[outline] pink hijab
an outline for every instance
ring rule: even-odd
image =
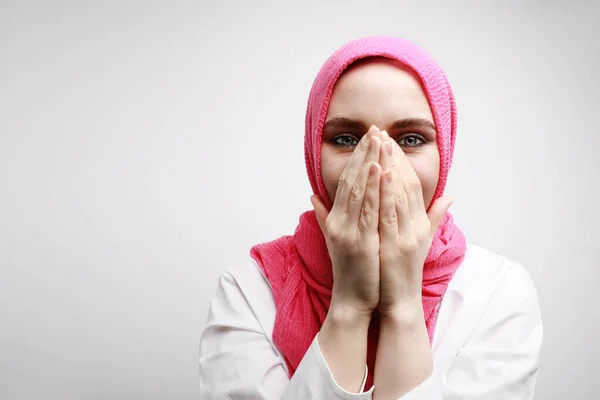
[[[332,268],[324,237],[318,225],[314,211],[307,211],[300,216],[299,223],[293,235],[284,236],[276,240],[254,246],[249,253],[257,262],[270,284],[277,311],[273,335],[274,343],[283,355],[292,376],[325,319],[330,304],[333,281]],[[443,194],[452,160],[456,134],[456,108],[453,94],[447,78],[438,64],[423,50],[410,42],[399,38],[378,36],[354,40],[341,47],[328,58],[315,79],[309,97],[305,122],[305,159],[308,176],[314,193],[319,195],[330,210],[331,205],[322,180],[320,165],[322,131],[334,85],[345,69],[354,62],[367,57],[378,56],[397,60],[414,71],[419,77],[433,114],[440,157],[439,181],[434,196],[434,201]],[[425,320],[431,343],[435,329],[436,309],[451,278],[463,260],[466,249],[466,242],[463,234],[455,224],[450,213],[446,213],[436,233],[424,266],[422,295]],[[369,331],[367,364],[369,368],[367,388],[372,385],[378,334],[378,325],[376,314]]]

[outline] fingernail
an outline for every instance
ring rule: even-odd
[[[385,179],[386,183],[391,183],[392,179],[392,175],[391,171],[387,170],[389,171],[386,171],[386,174]]]
[[[393,147],[391,141],[387,141],[385,145],[387,154],[390,156],[392,156],[393,152]]]
[[[387,140],[389,137],[388,133],[384,130],[385,131],[381,131],[381,134],[383,138],[383,140]]]
[[[369,175],[371,176],[374,175],[377,170],[377,169],[375,164],[371,164],[369,171]]]

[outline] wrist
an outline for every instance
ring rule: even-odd
[[[368,334],[371,312],[361,311],[349,306],[332,301],[326,317],[318,335],[318,345],[336,383],[345,390],[354,393],[358,393],[364,378],[367,350]]]
[[[325,355],[330,354],[341,347],[348,349],[349,348],[357,350],[364,348],[365,353],[368,336],[368,331],[371,317],[371,313],[363,312],[342,304],[335,304],[332,302],[319,334],[319,344],[322,350]]]
[[[418,326],[424,322],[424,314],[421,297],[415,298],[411,298],[394,305],[385,309],[379,309],[380,320],[382,324],[407,328],[413,326]]]
[[[372,311],[370,310],[359,309],[350,305],[339,303],[333,300],[332,300],[326,319],[329,323],[338,327],[345,329],[351,329],[355,328],[359,329],[363,328],[368,329],[372,315]]]

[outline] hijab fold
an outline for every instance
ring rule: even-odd
[[[323,323],[329,308],[333,283],[332,267],[325,240],[317,222],[314,210],[300,214],[299,222],[293,235],[287,235],[273,241],[256,245],[249,251],[270,283],[277,312],[274,326],[273,341],[284,357],[291,377]],[[321,197],[329,210],[332,205],[322,181],[320,163],[322,131],[334,85],[344,70],[354,62],[369,57],[383,57],[398,61],[416,73],[427,98],[433,115],[440,158],[439,180],[432,202],[443,194],[453,156],[456,133],[456,108],[453,94],[447,78],[439,66],[425,51],[409,41],[395,37],[376,36],[354,40],[339,48],[328,58],[315,79],[309,97],[306,114],[304,147],[306,168],[313,192]],[[455,225],[451,214],[447,211],[434,236],[433,242],[423,267],[422,300],[425,320],[431,344],[434,335],[437,307],[453,275],[462,262],[466,249],[466,240],[459,228]],[[378,335],[378,319],[376,313],[369,328],[367,362],[369,372],[366,389],[372,386]]]

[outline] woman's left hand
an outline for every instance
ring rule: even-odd
[[[422,310],[421,300],[422,290],[423,267],[431,245],[433,237],[445,213],[451,205],[451,200],[445,196],[437,199],[427,212],[424,202],[421,183],[408,158],[399,145],[384,132],[382,132],[383,146],[380,157],[380,163],[384,171],[381,177],[379,224],[380,244],[380,297],[378,308],[380,315],[400,316],[408,310]]]

